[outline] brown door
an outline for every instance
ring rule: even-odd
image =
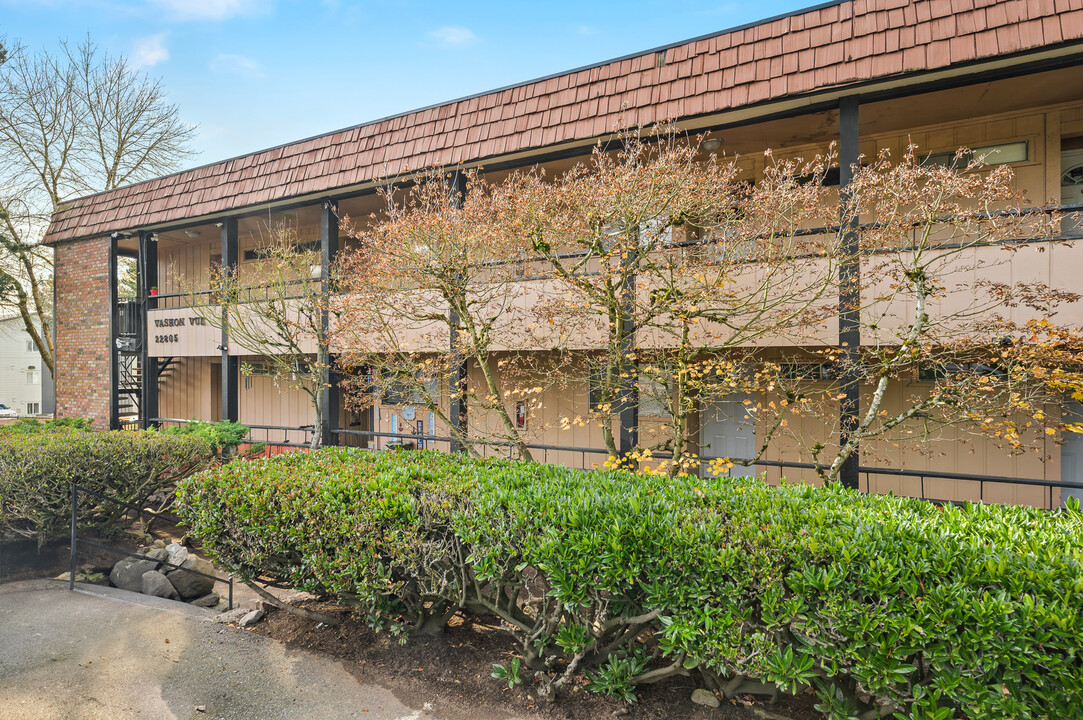
[[[211,374],[210,381],[211,402],[210,415],[211,421],[218,422],[222,420],[222,364],[210,364],[210,370]]]

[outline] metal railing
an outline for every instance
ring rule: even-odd
[[[175,519],[170,517],[170,513],[152,511],[105,495],[73,483],[71,491],[69,591],[74,591],[78,550],[79,543],[118,554],[139,559],[148,559],[144,556],[84,538],[80,540],[78,533],[78,510],[80,494],[95,497],[101,500],[136,512],[139,517],[146,515],[158,518]],[[166,561],[155,561],[161,564],[216,581],[228,583],[228,609],[233,610],[234,580],[233,575],[223,578]]]
[[[1083,483],[1078,483],[1015,477],[869,466],[858,467],[858,474],[864,477],[864,492],[872,493],[873,475],[915,479],[919,485],[919,498],[939,504],[963,502],[958,500],[928,496],[926,480],[941,480],[977,483],[978,502],[986,502],[986,485],[1001,486],[1040,487],[1046,489],[1046,502],[1049,509],[1056,507],[1054,496],[1056,490],[1083,490]],[[587,464],[587,456],[609,458],[610,452],[604,448],[536,443],[525,443],[527,449],[542,451],[542,457],[535,459],[548,464],[551,453],[569,453],[581,455],[580,469],[589,470],[597,468],[601,463]],[[821,470],[825,468],[812,463],[791,461],[738,459],[708,456],[700,456],[701,467],[715,461],[728,461],[736,463],[735,467],[760,467],[784,470]],[[336,429],[331,432],[336,436],[353,436],[377,438],[393,438],[405,441],[423,441],[426,447],[432,447],[431,442],[451,442],[453,437]],[[514,455],[515,444],[505,441],[488,441],[475,444],[487,450],[496,449],[509,458]],[[667,459],[673,457],[670,453],[659,452],[652,455],[655,459]],[[376,450],[382,449],[376,446],[361,449]]]

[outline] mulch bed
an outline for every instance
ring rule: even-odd
[[[474,616],[455,616],[443,636],[412,638],[402,646],[388,633],[376,633],[341,609],[314,601],[299,603],[305,608],[344,618],[341,626],[324,626],[279,610],[272,610],[264,621],[252,628],[257,632],[296,647],[339,659],[360,682],[373,681],[402,691],[413,702],[431,702],[436,713],[444,709],[476,719],[506,717],[508,713],[565,720],[593,720],[609,717],[625,717],[649,720],[745,720],[764,717],[752,708],[758,708],[796,720],[822,720],[822,715],[814,710],[811,695],[771,705],[745,698],[735,704],[725,700],[717,710],[693,704],[689,697],[696,686],[693,679],[680,677],[639,688],[636,705],[585,690],[581,685],[565,689],[554,703],[539,701],[528,680],[523,685],[510,690],[505,682],[491,677],[493,662],[507,663],[515,647],[508,636],[499,633],[497,620]]]

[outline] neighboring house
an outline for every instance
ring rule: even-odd
[[[54,411],[55,392],[52,375],[44,364],[38,351],[20,316],[11,316],[0,319],[0,403],[17,411],[20,416],[51,415]]]
[[[322,247],[326,259],[349,240],[339,240],[334,212],[364,218],[384,207],[377,192],[387,178],[417,167],[480,168],[493,173],[538,166],[553,174],[567,169],[610,139],[617,123],[649,124],[675,117],[678,129],[707,134],[744,162],[752,179],[765,171],[764,149],[808,157],[840,141],[846,167],[887,148],[897,155],[911,142],[932,154],[952,153],[961,146],[997,151],[1013,168],[1019,188],[1035,199],[1079,204],[1083,158],[1083,0],[843,0],[321,135],[64,203],[53,218],[44,242],[55,249],[58,412],[116,428],[137,414],[143,424],[198,418],[239,420],[259,430],[263,439],[300,444],[313,420],[311,406],[300,392],[282,392],[266,375],[240,375],[239,363],[260,364],[219,332],[194,320],[176,273],[207,286],[211,268],[224,266],[243,275],[258,251],[260,222],[289,215],[300,241]],[[964,477],[994,475],[1052,483],[1083,480],[1082,436],[1061,446],[1049,440],[1046,462],[1034,455],[1007,458],[983,445],[974,450],[953,448],[940,458],[908,453],[897,465],[915,473],[909,484],[871,472],[865,486],[874,491],[917,492],[947,500],[979,499],[978,486]],[[428,415],[417,417],[411,400],[387,401],[366,416],[327,412],[329,441],[347,441],[335,428],[376,435],[423,428],[428,436],[446,434]],[[728,457],[744,457],[757,438],[724,404],[742,403],[736,398],[701,408],[700,443]],[[1015,271],[1083,294],[1082,247],[1014,261]],[[606,452],[597,427],[576,433],[549,422],[537,441],[557,449],[545,459],[578,464]],[[986,501],[1056,504],[1060,497],[1033,483],[1017,483],[979,496]],[[586,376],[566,396],[542,398],[546,407],[586,415],[592,393]],[[120,261],[138,259],[140,297],[125,303],[116,282]],[[778,453],[765,459],[779,463],[798,459]],[[809,479],[810,471],[792,470],[789,479]],[[445,380],[438,390],[446,403],[449,386]]]

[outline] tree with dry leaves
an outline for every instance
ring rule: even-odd
[[[856,170],[842,206],[842,227],[856,226],[861,298],[855,302],[861,333],[860,352],[850,354],[822,348],[818,359],[829,366],[835,380],[815,391],[796,377],[779,384],[784,397],[801,400],[793,410],[824,419],[835,417],[843,381],[859,383],[863,394],[860,412],[845,444],[837,442],[839,422],[826,421],[800,439],[822,480],[835,482],[846,459],[859,451],[868,460],[901,443],[927,445],[948,427],[998,443],[1010,453],[1042,452],[1045,438],[1067,428],[1055,409],[1082,386],[1079,336],[1070,323],[1058,323],[1057,314],[1080,298],[1073,290],[1048,286],[1043,280],[1013,279],[1011,266],[1059,245],[1057,214],[1041,207],[1025,209],[1025,196],[1017,191],[1009,165],[989,166],[962,148],[952,164],[925,163],[914,146],[895,162],[886,152]]]
[[[124,57],[109,56],[88,39],[76,46],[62,45],[59,53],[33,52],[15,43],[8,51],[6,62],[0,64],[0,306],[18,312],[50,372],[54,369],[51,295],[52,253],[39,243],[51,217],[68,198],[108,190],[176,170],[189,155],[194,128],[181,120],[178,107],[168,102],[162,83],[134,70]]]
[[[562,329],[567,351],[595,369],[600,398],[594,413],[611,456],[619,456],[612,420],[630,407],[663,407],[664,428],[656,438],[639,437],[639,447],[620,460],[635,466],[652,457],[665,458],[655,467],[677,475],[699,465],[695,419],[705,405],[733,393],[753,393],[773,385],[774,364],[757,364],[759,345],[784,341],[799,344],[816,341],[815,330],[833,311],[838,231],[807,232],[806,228],[834,221],[820,179],[830,163],[830,156],[770,164],[764,177],[752,184],[734,158],[704,157],[694,138],[682,137],[664,124],[650,131],[624,133],[617,151],[596,150],[590,161],[550,182],[537,175],[517,194],[518,230],[528,239],[556,289],[545,301],[545,311]],[[769,438],[764,437],[755,459],[765,452]],[[584,337],[596,337],[593,347],[577,341]],[[779,412],[773,430],[785,421]]]
[[[348,385],[352,404],[359,406],[392,386],[429,410],[465,449],[477,455],[482,445],[508,445],[519,458],[533,459],[526,438],[513,417],[515,402],[537,402],[553,378],[552,367],[539,368],[533,332],[539,325],[533,301],[534,286],[522,279],[522,259],[530,246],[507,228],[509,202],[521,190],[517,178],[495,186],[474,172],[465,173],[464,183],[451,190],[451,174],[435,170],[400,179],[383,189],[386,209],[377,217],[342,220],[346,235],[357,241],[355,249],[340,252],[337,275],[342,296],[334,305],[334,341],[344,368],[365,368],[367,379]],[[475,370],[481,382],[448,382],[463,364]],[[466,429],[449,413],[454,400],[470,408]],[[449,387],[448,402],[432,387]]]
[[[328,351],[329,335],[324,319],[329,303],[321,282],[313,279],[314,268],[319,269],[319,252],[306,249],[292,224],[281,222],[263,226],[254,260],[245,263],[243,274],[229,268],[211,267],[209,291],[187,278],[178,277],[177,282],[184,289],[189,307],[206,325],[225,332],[232,346],[260,359],[255,363],[243,363],[240,369],[243,375],[263,374],[271,377],[276,386],[285,390],[300,390],[308,396],[313,413],[312,449],[321,446],[324,434],[323,410],[328,394],[327,372],[330,366]]]

